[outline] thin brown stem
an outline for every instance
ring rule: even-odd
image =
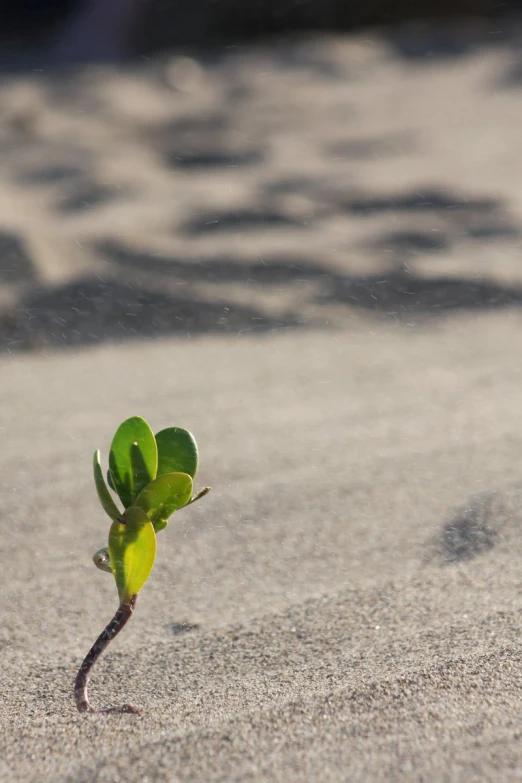
[[[88,684],[92,668],[104,650],[126,624],[132,615],[139,595],[131,595],[128,601],[121,604],[116,613],[89,651],[82,664],[75,679],[74,692],[78,712],[98,712],[109,713],[113,712],[130,713],[139,713],[139,710],[129,705],[124,705],[120,707],[108,708],[101,710],[97,710],[90,704],[88,696]]]

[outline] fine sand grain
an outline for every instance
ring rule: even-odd
[[[258,340],[221,338],[92,350],[73,356],[3,360],[1,408],[5,450],[2,454],[2,519],[5,530],[2,575],[1,778],[26,781],[396,779],[432,780],[515,779],[520,768],[520,614],[522,606],[519,527],[522,369],[514,359],[522,349],[522,316],[456,319],[428,332],[379,331],[375,334],[274,336]],[[182,419],[198,436],[202,453],[201,482],[214,484],[214,492],[197,506],[179,513],[159,539],[158,563],[127,629],[99,663],[92,680],[92,701],[103,706],[129,701],[143,708],[143,716],[77,716],[72,699],[72,681],[82,656],[117,606],[114,581],[91,566],[90,553],[103,544],[108,524],[95,499],[89,469],[90,451],[105,446],[113,423],[134,412],[147,414],[155,426]],[[158,389],[156,374],[166,360],[169,368]]]

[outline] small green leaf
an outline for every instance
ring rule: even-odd
[[[154,563],[156,551],[156,537],[152,523],[148,519],[144,511],[136,506],[130,506],[121,517],[121,521],[115,521],[111,527],[109,538],[109,552],[110,562],[117,586],[121,603],[128,601],[132,595],[138,594],[149,577]]]
[[[196,442],[192,434],[187,430],[176,427],[169,427],[156,434],[156,439],[158,451],[158,476],[168,473],[183,472],[194,478],[198,467],[198,451]]]
[[[157,475],[158,455],[155,438],[147,422],[140,417],[132,417],[123,422],[116,432],[112,442],[109,457],[109,466],[113,485],[125,508],[131,506],[139,493]]]
[[[147,485],[136,498],[135,505],[143,510],[152,523],[157,532],[165,527],[168,519],[174,511],[184,506],[191,497],[193,484],[189,474],[178,472],[164,474]]]
[[[100,463],[100,451],[98,450],[94,453],[93,464],[94,477],[97,493],[102,506],[110,518],[114,521],[121,515],[121,512],[116,505],[105,483],[102,470]]]

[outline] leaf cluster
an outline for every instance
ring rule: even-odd
[[[155,434],[143,418],[136,416],[125,420],[118,428],[111,443],[106,484],[100,461],[100,451],[95,452],[93,462],[94,476],[97,493],[102,506],[112,521],[107,549],[100,550],[93,558],[96,565],[103,570],[112,572],[115,578],[121,603],[128,601],[132,595],[137,595],[149,577],[154,563],[156,551],[156,534],[167,526],[169,519],[173,513],[208,493],[210,488],[206,487],[193,495],[193,482],[198,466],[198,451],[195,439],[189,431],[176,427],[170,427]],[[123,512],[119,507],[111,491],[121,500]]]

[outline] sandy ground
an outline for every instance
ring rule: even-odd
[[[522,268],[520,263],[522,72],[515,22],[506,30],[431,31],[427,28],[227,50],[224,54],[166,56],[130,66],[5,74],[0,92],[2,167],[0,177],[0,337],[0,517],[3,534],[0,573],[0,780],[29,783],[145,781],[522,781],[520,620],[522,608],[520,529],[522,426]],[[91,699],[101,707],[129,701],[143,708],[142,716],[78,716],[72,698],[72,682],[82,657],[117,607],[115,583],[92,566],[91,554],[105,543],[109,525],[95,498],[90,465],[95,447],[106,455],[115,425],[129,414],[143,414],[156,429],[177,423],[194,431],[201,449],[200,485],[213,484],[213,494],[177,515],[160,537],[157,563],[130,624],[100,662],[92,678]]]

